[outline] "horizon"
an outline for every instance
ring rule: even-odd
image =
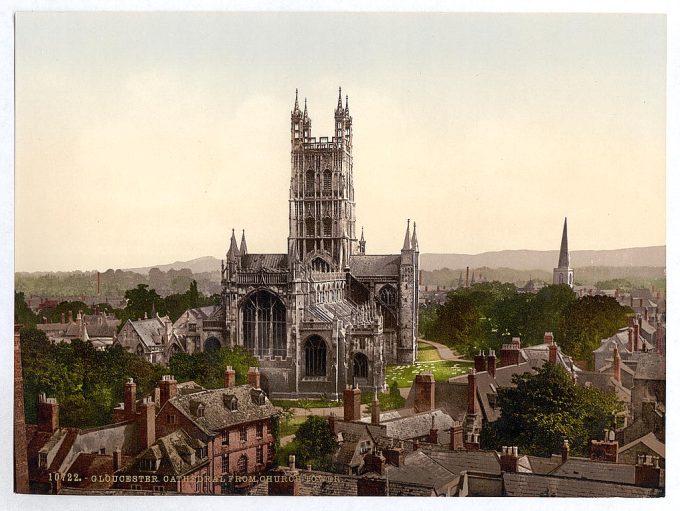
[[[348,96],[355,127],[354,179],[358,227],[365,227],[368,253],[398,253],[408,217],[416,221],[422,253],[476,254],[509,250],[557,250],[564,216],[568,217],[571,250],[612,250],[665,245],[666,17],[646,14],[562,14],[138,13],[42,13],[16,14],[16,145],[15,272],[60,271],[75,267],[143,267],[156,264],[161,252],[166,260],[187,261],[196,253],[224,254],[231,228],[245,228],[250,250],[263,253],[286,251],[290,168],[289,121],[296,87],[308,99],[313,137],[329,135],[339,84]],[[303,38],[299,26],[310,27]],[[342,31],[342,43],[332,35]]]

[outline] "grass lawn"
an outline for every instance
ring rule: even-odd
[[[307,418],[306,416],[297,416],[291,418],[287,421],[281,417],[280,424],[280,437],[291,435],[295,434],[302,423],[304,423]]]
[[[272,400],[273,405],[284,409],[295,408],[299,409],[318,408],[326,408],[342,406],[342,401],[334,401],[318,399],[299,399],[297,400]]]
[[[436,381],[445,381],[452,377],[461,375],[467,373],[471,363],[452,361],[436,360],[434,361],[419,361],[414,365],[388,365],[386,368],[386,381],[389,385],[395,379],[400,388],[410,387],[416,375],[422,372],[431,372],[434,376]]]
[[[433,346],[427,343],[419,342],[418,345],[418,354],[417,361],[424,362],[440,360],[439,354],[437,349]]]

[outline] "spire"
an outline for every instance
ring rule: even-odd
[[[364,230],[363,226],[362,226],[360,242],[365,242],[364,234]]]
[[[365,254],[365,248],[366,242],[364,236],[364,232],[363,227],[362,225],[361,237],[358,244],[359,246],[359,253],[361,254]]]
[[[348,97],[348,95],[346,95],[345,109],[345,113],[348,114],[349,114]]]
[[[412,237],[411,244],[413,250],[418,251],[418,244],[416,232],[416,222],[414,221],[413,229],[413,233]]]
[[[570,268],[570,261],[568,247],[567,222],[567,218],[565,217],[562,236],[559,258],[558,267],[561,268]]]
[[[411,245],[410,224],[410,219],[408,219],[407,222],[407,228],[405,236],[404,244],[402,248],[402,250],[411,250]]]
[[[342,91],[340,86],[339,89],[338,104],[337,109],[338,111],[342,111]]]
[[[230,260],[234,260],[239,255],[239,251],[236,240],[234,230],[233,228],[232,231],[229,250],[228,249],[227,255],[227,259]]]
[[[307,98],[305,98],[304,103],[304,111],[303,115],[306,119],[308,117],[307,100]]]
[[[245,234],[245,230],[242,231],[242,236],[240,248],[240,255],[243,256],[247,254],[247,247]]]
[[[295,94],[294,113],[299,113],[300,109],[299,111],[298,94],[298,90],[296,87]]]

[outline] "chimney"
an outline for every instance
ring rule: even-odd
[[[650,308],[646,307],[644,309],[644,317],[645,321],[649,322],[649,309]]]
[[[225,380],[224,387],[226,388],[230,388],[235,386],[236,378],[236,373],[232,366],[227,366],[226,370],[225,371]]]
[[[628,328],[628,343],[627,348],[629,352],[633,352],[634,350],[635,345],[633,341],[634,329],[631,325]]]
[[[466,288],[470,287],[469,286],[469,266],[467,266],[466,269],[465,287]]]
[[[328,423],[330,431],[334,434],[335,434],[335,428],[336,416],[334,412],[333,413],[332,411],[328,417]]]
[[[495,350],[489,350],[489,354],[487,357],[487,368],[486,366],[487,372],[492,376],[490,377],[495,378],[496,365],[496,361]]]
[[[163,375],[162,379],[159,383],[160,391],[160,408],[169,400],[173,398],[177,395],[177,382],[172,375]]]
[[[511,342],[511,346],[516,349],[519,350],[521,347],[521,338],[519,337],[513,337]]]
[[[511,447],[503,446],[502,448],[502,452],[500,456],[500,466],[501,472],[516,473],[518,466],[518,447],[516,446]]]
[[[122,454],[121,449],[115,449],[113,452],[113,471],[114,473],[120,469],[122,465]]]
[[[563,446],[562,444],[561,451],[562,463],[565,463],[569,458],[569,454],[570,448],[569,443],[567,439],[564,439]]]
[[[463,425],[461,421],[454,421],[450,430],[450,439],[449,450],[461,450],[464,448],[463,437]]]
[[[140,405],[137,415],[137,426],[139,434],[139,450],[145,450],[155,443],[155,405],[151,399],[147,397],[145,397]]]
[[[374,425],[380,425],[380,405],[378,396],[377,391],[377,387],[374,392],[374,395],[371,407],[371,423]]]
[[[428,438],[428,442],[432,444],[437,444],[438,442],[438,430],[435,426],[435,419],[434,415],[432,415],[431,420],[431,427],[429,431]]]
[[[659,465],[659,456],[643,455],[638,455],[635,467],[635,485],[648,488],[658,488],[660,485],[660,475],[661,469]]]
[[[294,454],[290,454],[288,458],[288,468],[292,471],[296,470],[296,458]]]
[[[557,363],[557,351],[558,351],[556,342],[549,345],[549,362],[553,363]]]
[[[38,430],[40,431],[54,433],[59,429],[59,406],[56,398],[48,398],[45,393],[40,393],[38,405]]]
[[[551,332],[545,332],[544,335],[544,343],[549,345],[553,344],[554,340],[553,333]]]
[[[413,451],[417,451],[419,449],[420,445],[419,445],[420,443],[418,439],[416,438],[412,440],[412,449]]]
[[[384,475],[384,470],[385,458],[379,450],[373,453],[369,453],[364,456],[364,466],[363,470],[366,472],[374,472],[380,475]],[[399,461],[397,455],[397,462]]]
[[[255,388],[260,388],[260,376],[259,369],[256,367],[249,367],[248,374],[248,384]]]
[[[478,354],[474,356],[474,367],[476,372],[484,372],[486,369],[485,355],[483,351],[481,349]]]
[[[68,310],[68,323],[72,323],[73,321],[73,314],[71,310]]]
[[[476,378],[475,369],[470,369],[468,376],[468,400],[467,413],[471,415],[476,415]]]
[[[415,376],[415,391],[414,410],[416,413],[430,411],[434,410],[435,406],[435,381],[432,373],[420,373]]]
[[[384,458],[386,462],[396,467],[401,467],[404,463],[404,452],[403,448],[399,447],[390,447],[384,451]]]
[[[157,403],[160,407],[160,387],[158,386],[157,385],[154,389],[153,399],[155,403]]]
[[[358,387],[352,388],[351,386],[347,386],[343,393],[344,419],[346,421],[358,421],[361,417],[361,392]]]
[[[480,447],[480,435],[476,433],[472,432],[466,432],[465,435],[464,449],[468,451],[478,451]]]
[[[300,480],[297,469],[295,467],[295,455],[291,454],[289,457],[289,463],[288,468],[280,468],[281,472],[280,472],[268,480],[268,496],[298,496],[300,488]]]
[[[631,308],[635,305],[633,303],[633,300],[634,302],[633,297],[631,292],[630,299],[630,306]]]
[[[613,430],[605,430],[604,440],[600,441],[596,440],[591,440],[590,449],[590,460],[618,463],[618,443],[615,439],[615,434]]]
[[[634,340],[634,347],[635,351],[639,351],[640,347],[639,348],[640,338],[640,326],[641,320],[638,320],[635,325]]]
[[[615,344],[614,348],[613,357],[612,367],[613,377],[616,381],[621,382],[621,358],[618,350],[618,346]]]
[[[136,411],[136,385],[134,382],[133,378],[128,378],[128,379],[124,386],[124,413],[127,420],[133,417]]]

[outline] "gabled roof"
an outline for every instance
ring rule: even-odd
[[[166,332],[165,321],[170,321],[168,317],[166,316],[161,318],[157,317],[139,320],[129,320],[132,327],[139,337],[143,344],[147,347],[155,347],[163,344],[163,338]],[[164,344],[169,344],[173,339],[166,339]]]
[[[398,276],[401,259],[401,255],[353,255],[350,259],[350,272],[356,277],[391,276]]]
[[[631,449],[640,444],[644,445],[657,454],[660,458],[665,458],[665,444],[656,437],[653,432],[651,432],[627,444],[619,449],[619,454]]]
[[[248,272],[257,271],[279,272],[288,271],[289,262],[288,259],[288,254],[249,254],[251,253],[241,256],[241,269]]]
[[[422,444],[421,450],[429,455],[432,459],[452,473],[459,475],[463,471],[471,471],[497,475],[501,473],[499,459],[497,453],[493,451],[477,451],[451,450],[437,446],[433,446],[429,444]]]
[[[663,495],[663,491],[656,488],[646,488],[624,484],[549,476],[529,473],[502,473],[504,495],[514,497],[534,497],[543,496],[566,497],[599,497],[608,496],[636,498],[637,497],[658,497]]]
[[[335,319],[351,318],[359,310],[350,300],[342,299],[337,301],[328,303],[317,303],[305,308],[304,313],[304,321],[310,321],[329,322]]]

